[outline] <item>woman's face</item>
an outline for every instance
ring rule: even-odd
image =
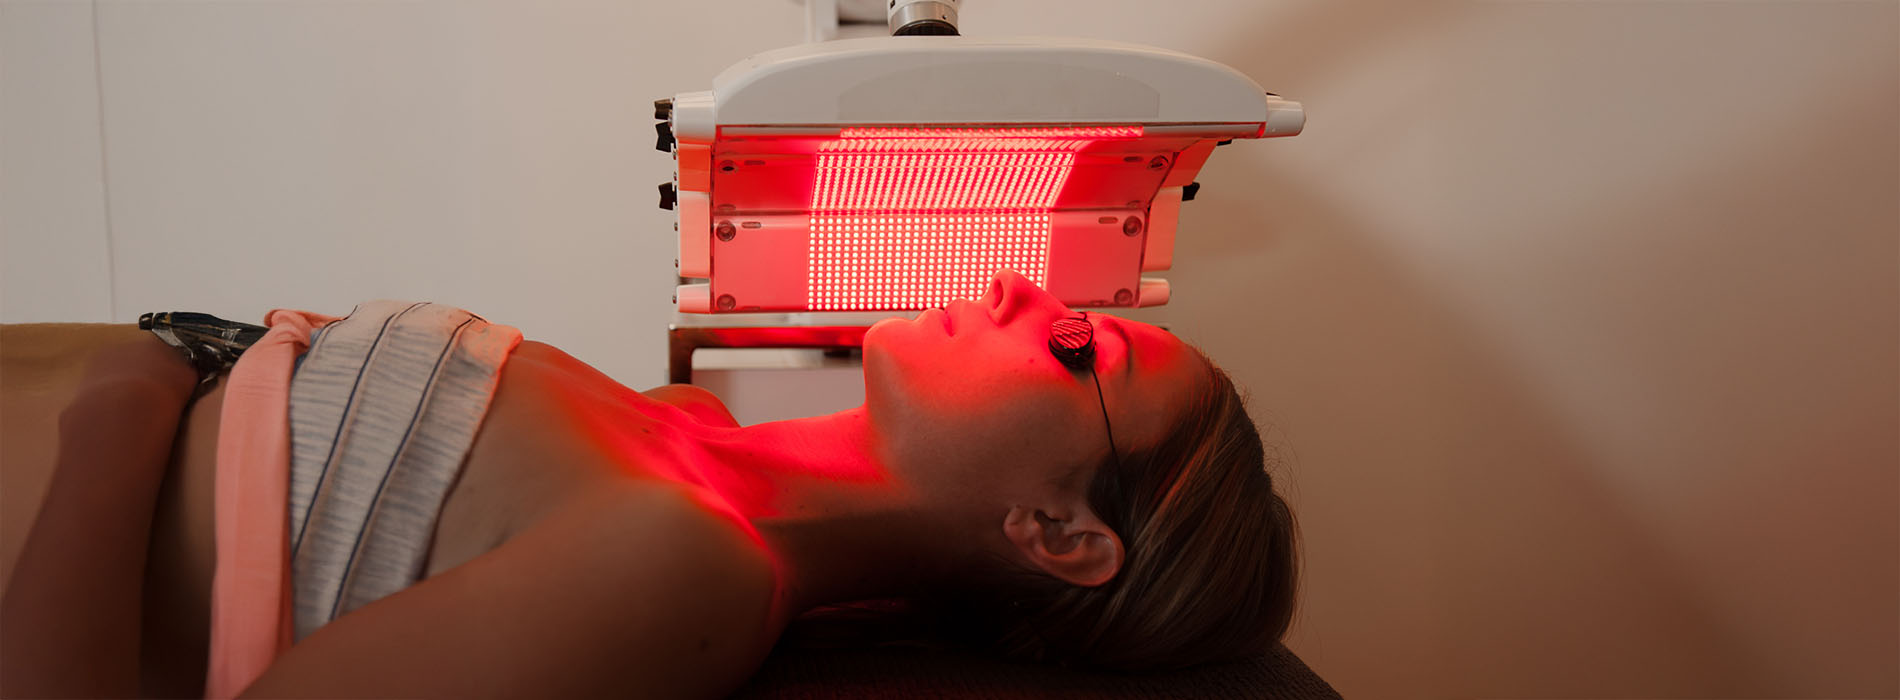
[[[906,461],[943,478],[952,487],[972,488],[991,483],[1048,483],[1089,478],[1093,472],[1078,468],[1102,463],[1109,458],[1108,428],[1103,425],[1104,403],[1118,454],[1158,443],[1193,391],[1208,380],[1206,364],[1184,343],[1158,327],[1091,312],[1095,347],[1094,370],[1100,382],[1101,400],[1088,371],[1066,368],[1047,348],[1053,321],[1080,315],[1014,271],[997,273],[987,293],[977,301],[960,301],[925,312],[913,320],[891,319],[872,326],[864,339],[867,409],[883,434]]]

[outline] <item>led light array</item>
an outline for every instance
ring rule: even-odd
[[[996,270],[1010,267],[1040,286],[1045,281],[1050,215],[1044,211],[1009,213],[912,213],[892,214],[822,213],[813,215],[808,280],[808,307],[812,310],[897,310],[946,306],[951,300],[981,297]]]
[[[1084,139],[1016,138],[963,139],[941,138],[908,138],[904,139],[851,139],[832,142],[823,145],[820,151],[834,153],[846,152],[915,153],[943,154],[947,153],[1031,151],[1073,153],[1092,141]]]
[[[1073,167],[1076,152],[1098,139],[1141,137],[1141,127],[953,128],[844,128],[839,139],[819,147],[811,209],[807,301],[810,310],[903,310],[933,307],[980,296],[997,270],[1012,268],[1039,285],[1046,284],[1052,209]]]
[[[840,138],[845,139],[953,138],[960,139],[1007,138],[1080,138],[1084,139],[1137,138],[1143,136],[1143,126],[1089,126],[1075,127],[970,128],[965,127],[931,128],[848,127],[841,130]]]
[[[1052,206],[1073,164],[1074,154],[1069,152],[949,153],[876,153],[820,154],[817,159],[817,180],[812,208],[814,212],[863,211],[910,211],[927,210],[965,212],[981,210],[1045,210]]]

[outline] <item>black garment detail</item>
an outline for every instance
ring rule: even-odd
[[[207,383],[234,364],[242,353],[261,338],[268,331],[267,327],[230,321],[207,314],[194,312],[156,312],[141,314],[138,327],[152,332],[163,341],[179,349],[186,359],[198,372],[201,384]]]

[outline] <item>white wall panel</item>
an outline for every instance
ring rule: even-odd
[[[458,305],[562,347],[630,384],[661,384],[674,252],[670,214],[656,209],[656,185],[670,177],[670,160],[652,148],[651,100],[705,87],[718,70],[756,50],[801,40],[798,7],[765,2],[744,23],[697,5],[646,3],[366,2],[203,3],[136,0],[100,4],[109,138],[113,144],[114,219],[119,223],[120,317],[158,308],[198,309],[252,321],[274,306],[345,313],[359,300],[381,297],[425,299]]]
[[[0,322],[79,321],[110,321],[110,285],[104,180],[102,175],[99,94],[94,58],[92,5],[80,2],[8,0],[0,4]]]

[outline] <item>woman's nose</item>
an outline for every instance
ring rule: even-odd
[[[1046,307],[1060,307],[1060,302],[1041,288],[1016,271],[1007,268],[997,272],[984,299],[984,304],[994,312],[999,325],[1006,325],[1016,316],[1026,311]]]

